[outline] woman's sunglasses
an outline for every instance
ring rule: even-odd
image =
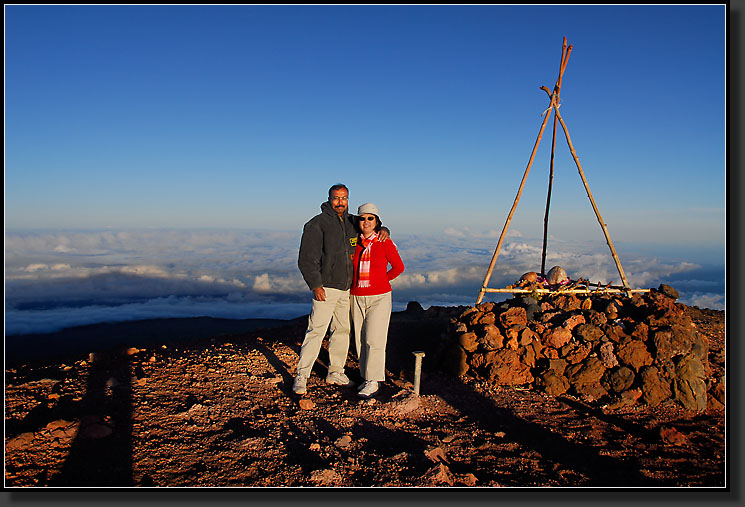
[[[366,221],[366,220],[370,221],[374,221],[375,219],[375,217],[374,216],[371,216],[367,217],[359,217],[360,221]]]

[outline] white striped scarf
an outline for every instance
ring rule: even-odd
[[[361,244],[364,248],[359,257],[359,261],[358,280],[357,287],[362,288],[370,287],[370,272],[371,250],[372,245],[378,238],[378,234],[374,232],[369,238],[360,237]]]

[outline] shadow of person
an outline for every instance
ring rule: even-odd
[[[77,433],[67,457],[59,473],[51,478],[49,486],[123,486],[133,486],[132,424],[132,372],[130,358],[126,353],[112,353],[104,355],[98,354],[91,362],[87,380],[86,391],[79,407],[78,417],[79,421]]]

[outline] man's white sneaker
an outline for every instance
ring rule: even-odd
[[[326,380],[327,383],[339,385],[349,385],[351,382],[349,378],[345,374],[341,372],[332,372],[327,375]]]
[[[378,391],[378,381],[365,381],[360,390],[358,395],[363,398],[369,398]]]
[[[307,393],[307,383],[308,377],[304,375],[298,374],[295,379],[293,386],[293,393],[301,395]]]

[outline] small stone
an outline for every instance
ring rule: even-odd
[[[454,478],[449,468],[442,463],[440,463],[425,473],[422,481],[423,485],[436,484],[454,485]]]
[[[344,448],[348,447],[351,443],[352,439],[350,435],[344,435],[335,441],[335,446],[340,448]]]
[[[434,447],[436,448],[431,448],[425,451],[424,453],[427,458],[434,463],[442,462],[447,463],[448,459],[444,450],[440,447]]]
[[[340,480],[340,478],[336,471],[332,469],[326,469],[322,470],[316,470],[311,473],[310,480],[321,485],[332,485],[337,484]]]
[[[299,405],[302,410],[310,410],[314,408],[315,407],[315,403],[311,400],[306,398],[304,398],[299,401]]]
[[[676,429],[672,427],[661,426],[660,431],[660,436],[663,441],[670,444],[678,446],[682,446],[688,444],[688,439],[681,433]]]
[[[19,435],[10,440],[6,444],[6,450],[18,450],[28,448],[31,444],[35,436],[33,432],[27,432]]]
[[[395,402],[392,407],[392,412],[398,415],[404,415],[411,412],[415,410],[419,407],[419,397],[412,393],[408,396],[400,400]]]
[[[457,477],[457,483],[467,486],[471,487],[475,486],[478,480],[474,474],[470,473]]]

